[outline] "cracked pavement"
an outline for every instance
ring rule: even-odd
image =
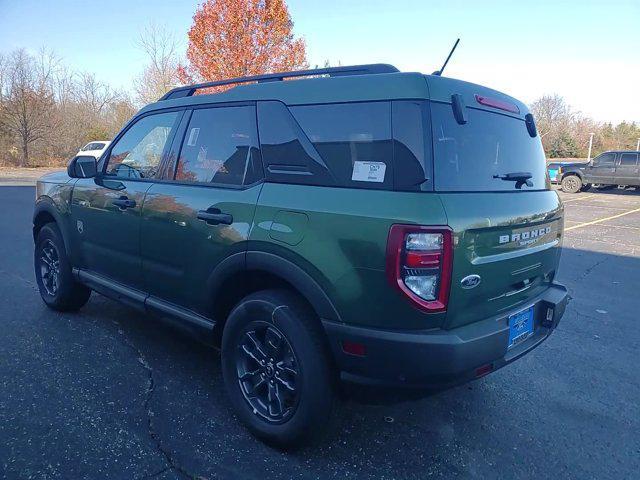
[[[321,445],[286,454],[272,449],[251,437],[235,420],[225,396],[217,353],[150,317],[95,294],[78,314],[58,314],[47,309],[38,296],[32,271],[32,242],[30,228],[34,191],[33,187],[0,187],[0,323],[3,332],[0,343],[0,479],[124,479],[407,478],[636,478],[640,467],[640,375],[637,368],[640,343],[637,315],[640,305],[640,212],[567,232],[558,280],[568,285],[572,300],[557,331],[548,341],[519,361],[476,382],[423,398],[405,398],[399,403],[391,403],[394,392],[354,392],[355,398],[345,402],[337,431]],[[607,191],[582,199],[588,194],[566,195],[567,227],[640,207],[640,192]]]

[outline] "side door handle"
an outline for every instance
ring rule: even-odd
[[[131,199],[129,199],[125,196],[121,196],[121,197],[112,201],[112,204],[120,208],[121,210],[125,210],[129,208],[134,208],[136,205],[136,201]]]
[[[216,225],[220,224],[231,225],[233,222],[233,218],[231,214],[223,213],[218,209],[213,207],[211,207],[206,210],[201,210],[197,212],[197,219],[205,221],[208,225]]]

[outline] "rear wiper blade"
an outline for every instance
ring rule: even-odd
[[[493,179],[494,178],[500,179],[506,181],[515,181],[516,183],[515,188],[519,189],[525,184],[529,187],[533,187],[533,183],[530,179],[534,176],[529,172],[511,172],[506,174],[498,175],[500,174],[493,175]]]

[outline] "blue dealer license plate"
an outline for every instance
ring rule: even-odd
[[[534,326],[534,309],[533,306],[527,309],[512,315],[509,318],[509,338],[508,347],[510,348],[522,342],[533,334]]]

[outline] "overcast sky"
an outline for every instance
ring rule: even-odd
[[[454,0],[434,1],[322,0],[289,0],[290,12],[295,24],[295,34],[305,36],[310,65],[321,64],[327,59],[333,64],[390,63],[405,71],[431,72],[439,68],[456,37],[461,37],[461,43],[446,71],[446,75],[492,87],[529,102],[545,94],[557,93],[565,97],[574,108],[600,121],[640,121],[640,0],[580,1],[458,1]],[[25,0],[0,0],[0,51],[5,52],[21,47],[34,51],[43,45],[53,49],[72,68],[91,72],[115,87],[130,89],[132,78],[141,71],[145,59],[135,45],[135,40],[142,28],[151,21],[166,25],[186,48],[186,35],[198,2],[189,0],[170,1],[118,0],[96,2],[68,0],[47,1]]]

